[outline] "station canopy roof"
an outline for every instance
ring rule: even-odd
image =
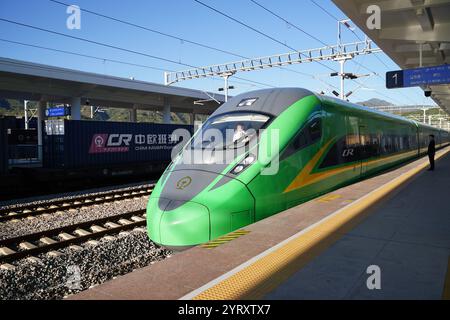
[[[216,110],[224,100],[224,95],[209,93],[202,91],[147,82],[136,80],[80,71],[39,64],[4,58],[0,58],[0,97],[6,98],[39,101],[45,101],[70,104],[72,97],[81,97],[84,105],[88,99],[91,105],[108,107],[129,108],[136,106],[140,109],[161,110],[166,103],[170,104],[172,111],[189,113],[210,114]],[[195,101],[202,103],[194,105]]]
[[[403,69],[416,68],[420,66],[419,58],[421,44],[423,54],[422,65],[425,67],[446,64],[450,62],[450,0],[332,0],[336,5],[391,58],[395,62]],[[433,100],[450,115],[450,85],[431,86]],[[381,10],[381,29],[370,30],[367,25],[368,16],[367,9],[369,5],[377,5]]]

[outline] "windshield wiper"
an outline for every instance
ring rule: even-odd
[[[223,147],[223,150],[231,148],[232,145],[235,148],[237,148],[237,145],[240,143],[244,142],[242,146],[244,146],[248,144],[252,137],[252,135],[246,135],[239,138],[239,139]]]

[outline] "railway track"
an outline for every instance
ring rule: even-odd
[[[54,256],[62,254],[56,250],[58,250],[89,241],[94,241],[103,237],[119,233],[123,231],[129,230],[146,225],[145,213],[145,209],[113,216],[76,224],[40,232],[17,237],[3,240],[0,241],[0,265],[10,263],[26,257],[36,257],[38,255],[46,253]]]
[[[63,199],[49,202],[42,204],[35,204],[27,205],[17,208],[4,208],[0,209],[0,222],[4,222],[16,219],[20,219],[28,217],[32,217],[40,215],[53,213],[59,211],[73,209],[115,201],[117,201],[150,195],[154,185],[142,187],[131,190],[123,191],[111,191],[95,195],[83,195],[67,199]]]

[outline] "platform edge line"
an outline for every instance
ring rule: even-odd
[[[361,198],[339,209],[330,215],[286,239],[245,262],[226,273],[214,279],[197,289],[180,298],[179,300],[188,300],[198,298],[203,293],[214,288],[221,283],[224,283],[232,277],[250,267],[260,260],[265,258],[286,246],[295,240],[316,229],[327,224],[332,219],[348,211],[355,211],[354,215],[340,223],[334,225],[336,231],[360,217],[364,211],[372,206],[378,201],[387,196],[390,191],[397,189],[421,172],[429,165],[425,160],[424,162],[404,173],[398,177],[377,188]],[[326,242],[329,237],[324,236],[318,238],[313,241],[309,249],[299,255],[308,255],[312,249],[317,248],[321,242]],[[436,154],[436,161],[450,152],[450,148],[437,155]],[[330,243],[326,244],[327,248],[338,239],[336,239]],[[308,262],[315,256],[310,255]],[[231,297],[224,296],[224,299],[231,299]],[[245,290],[249,293],[253,288]],[[242,299],[251,297],[240,296]],[[253,286],[256,288],[258,283]]]

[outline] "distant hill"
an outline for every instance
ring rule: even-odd
[[[373,98],[367,101],[357,102],[357,104],[369,107],[387,106],[391,106],[395,105],[391,103],[381,99]]]

